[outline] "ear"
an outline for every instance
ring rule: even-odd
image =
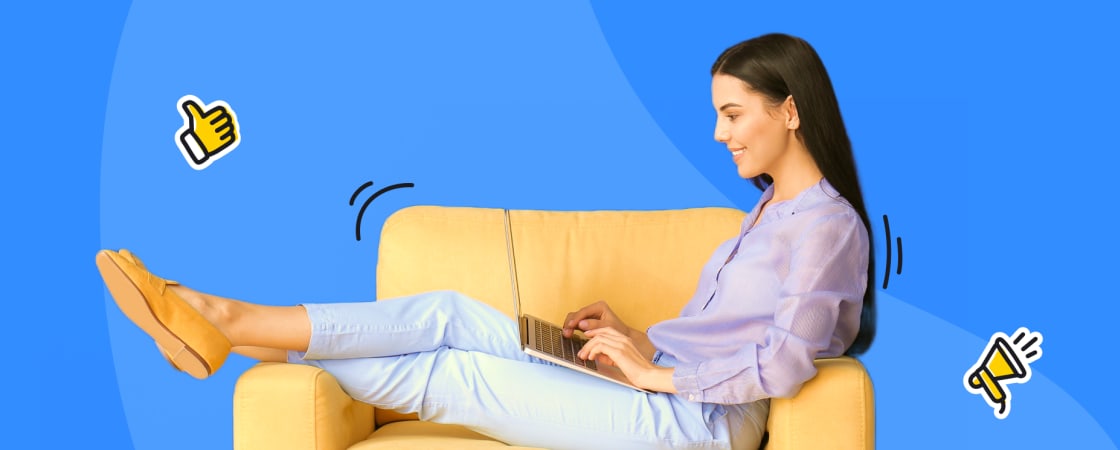
[[[794,98],[790,94],[783,103],[782,109],[785,114],[787,128],[791,130],[797,130],[800,125],[799,116]]]

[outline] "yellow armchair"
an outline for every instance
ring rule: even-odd
[[[724,207],[658,211],[590,211],[572,212],[515,210],[510,212],[516,251],[522,312],[560,322],[566,313],[596,300],[607,300],[619,316],[638,329],[675,316],[696,288],[701,267],[719,243],[736,235],[745,213]],[[239,377],[234,396],[234,448],[240,450],[277,449],[343,450],[348,449],[439,448],[458,449],[510,447],[461,427],[421,422],[414,416],[379,410],[349,398],[330,374],[316,367],[262,362]],[[377,269],[377,290],[380,300],[448,288],[485,302],[512,317],[514,309],[506,253],[503,214],[501,209],[413,206],[391,214],[382,228]],[[844,357],[817,360],[818,373],[794,398],[772,399],[766,449],[874,449],[874,401],[872,383],[864,367],[855,359]]]

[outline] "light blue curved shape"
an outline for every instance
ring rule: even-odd
[[[741,181],[720,176],[718,157],[690,137],[711,131],[715,116],[711,106],[692,100],[708,87],[710,65],[724,48],[763,33],[782,32],[805,38],[815,47],[829,71],[853,146],[869,214],[877,264],[875,286],[887,289],[885,277],[890,272],[890,293],[978,336],[1027,325],[1048,335],[1047,356],[1038,366],[1089,412],[1088,420],[1114,437],[1120,424],[1112,380],[1086,376],[1084,362],[1099,360],[1101,343],[1114,341],[1113,322],[1120,310],[1120,303],[1100,300],[1115,290],[1113,268],[1120,245],[1109,223],[1098,218],[1101,205],[1112,204],[1111,171],[1119,156],[1104,133],[1068,133],[1072,129],[1108,129],[1120,92],[1112,88],[1120,70],[1100,63],[1120,30],[1114,26],[1115,6],[1066,4],[1046,9],[1010,9],[1002,5],[943,1],[936,10],[920,5],[839,4],[824,2],[801,3],[793,14],[784,3],[736,2],[650,4],[638,9],[619,2],[592,1],[597,18],[617,61],[645,106],[683,155],[740,208],[750,206],[756,198],[742,194]],[[1078,116],[1065,115],[1061,81],[1076,75],[1078,86],[1095,86],[1093,100]],[[1046,182],[1037,183],[1028,174],[1053,175],[1059,189]],[[1078,149],[1074,157],[1056,157],[1056,148]],[[969,29],[968,33],[949,32],[950,23]],[[884,223],[889,215],[893,237],[887,238]],[[906,270],[901,269],[904,243]]]
[[[416,3],[258,7],[239,3],[203,2],[189,9],[160,2],[135,2],[123,31],[107,107],[101,174],[101,246],[133,249],[155,273],[207,292],[269,304],[373,300],[378,228],[390,213],[408,205],[427,204],[565,210],[676,208],[698,206],[730,206],[730,202],[684,159],[649,116],[618,69],[586,4],[433,5]],[[124,409],[136,448],[223,448],[232,441],[230,400],[236,377],[252,363],[235,355],[215,376],[201,382],[173,371],[146,337],[106,299],[108,324]],[[225,100],[240,119],[242,143],[237,150],[200,172],[191,168],[175,146],[175,133],[183,123],[174,103],[187,93],[206,101]],[[366,209],[361,242],[353,237],[359,207],[348,204],[352,192],[368,180],[375,183],[369,191],[407,181],[416,187],[387,192]]]
[[[988,337],[980,337],[879,290],[879,309],[878,334],[871,350],[861,359],[871,375],[876,397],[877,443],[879,448],[1067,448],[1075,443],[1077,448],[1107,449],[1117,448],[1103,428],[1078,402],[1045,375],[1046,354],[1032,364],[1032,379],[1026,383],[1006,385],[1012,396],[1008,418],[1001,420],[996,418],[984,399],[965,390],[961,378],[975,364],[988,343]]]

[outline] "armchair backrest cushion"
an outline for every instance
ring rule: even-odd
[[[737,235],[745,213],[731,208],[696,208],[653,211],[560,211],[510,210],[510,215],[522,312],[559,322],[570,311],[603,299],[630,325],[641,330],[658,321],[676,316],[695,290],[702,267],[719,244]],[[502,209],[425,206],[413,206],[398,211],[387,219],[382,229],[376,280],[379,300],[435,290],[452,289],[488,304],[512,317],[514,308],[505,239],[504,216]]]

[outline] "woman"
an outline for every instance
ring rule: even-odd
[[[454,292],[421,293],[408,301],[264,306],[206,294],[154,276],[128,250],[99,252],[96,262],[112,295],[125,314],[152,337],[173,365],[201,379],[218,369],[230,351],[264,361],[284,361],[321,367],[331,373],[350,396],[379,407],[419,413],[421,419],[463,425],[509,443],[554,448],[757,448],[763,435],[771,397],[791,396],[815,373],[814,358],[860,353],[868,348],[874,332],[873,269],[868,221],[849,142],[827,73],[813,48],[796,37],[771,33],[724,50],[712,67],[712,101],[717,113],[715,139],[727,146],[739,174],[765,191],[736,236],[719,247],[703,269],[699,287],[678,318],[659,323],[644,331],[630,328],[602,301],[567,315],[564,334],[580,329],[591,339],[578,355],[618,366],[635,384],[655,393],[648,394],[605,383],[592,383],[581,374],[544,364],[520,351],[514,323],[497,311]]]

